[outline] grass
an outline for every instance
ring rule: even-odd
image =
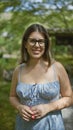
[[[10,85],[10,83],[8,82],[2,81],[0,84],[0,130],[7,130],[5,129],[10,130],[14,130],[15,124],[15,117],[16,113],[14,109],[10,104],[9,99]]]

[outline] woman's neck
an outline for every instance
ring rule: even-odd
[[[33,66],[33,67],[41,64],[41,62],[44,62],[43,59],[30,59],[28,63],[28,66]]]
[[[48,63],[46,62],[42,59],[30,59],[27,65],[27,66],[33,68],[37,68],[35,69],[40,68],[41,69],[43,67],[47,67]]]

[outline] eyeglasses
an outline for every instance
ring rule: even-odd
[[[47,40],[41,39],[37,39],[39,40],[32,38],[28,38],[28,40],[27,40],[30,45],[32,46],[36,45],[37,41],[39,45],[40,46],[44,46],[46,41]]]

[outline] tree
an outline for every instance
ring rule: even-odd
[[[1,0],[0,5],[0,33],[1,37],[0,40],[1,52],[2,50],[8,53],[13,53],[17,51],[15,50],[18,50],[20,46],[22,35],[24,32],[24,31],[28,25],[35,22],[39,22],[48,28],[52,28],[59,29],[57,28],[68,29],[72,29],[73,25],[73,19],[72,15],[73,11],[73,0],[51,0],[53,1],[49,0],[30,0]]]

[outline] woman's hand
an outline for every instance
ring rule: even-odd
[[[33,114],[32,110],[30,109],[31,108],[25,105],[19,105],[18,108],[18,110],[20,114],[24,120],[29,121],[31,118]]]
[[[48,105],[46,104],[42,104],[38,105],[31,107],[31,111],[32,110],[34,114],[33,114],[35,118],[33,119],[38,119],[44,116],[49,112]]]

